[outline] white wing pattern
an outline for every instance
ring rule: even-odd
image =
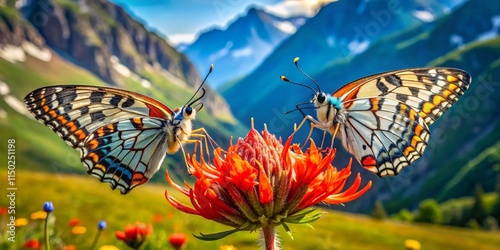
[[[450,68],[416,68],[393,71],[369,76],[355,81],[343,87],[331,95],[341,101],[345,119],[340,125],[339,136],[347,150],[355,156],[362,166],[380,176],[391,175],[397,175],[402,169],[421,157],[428,143],[430,132],[428,126],[436,120],[449,108],[455,103],[468,87],[471,81],[470,75],[462,70]]]
[[[148,181],[154,173],[158,171],[167,151],[167,135],[173,127],[172,120],[175,115],[174,111],[158,101],[137,93],[113,88],[70,85],[43,87],[28,94],[24,99],[29,110],[35,118],[49,127],[63,139],[66,143],[79,151],[81,160],[87,169],[87,173],[96,177],[103,182],[109,182],[112,189],[118,188],[122,194],[128,193],[131,189]]]

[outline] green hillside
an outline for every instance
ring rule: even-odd
[[[144,249],[168,249],[167,237],[174,232],[183,232],[189,236],[187,249],[218,249],[222,245],[232,245],[239,249],[256,249],[258,233],[240,232],[218,241],[206,242],[195,239],[191,234],[212,233],[229,229],[196,216],[180,213],[167,203],[163,195],[165,185],[147,184],[136,189],[126,196],[110,190],[93,178],[63,174],[50,174],[19,170],[16,175],[17,186],[16,201],[16,216],[29,218],[30,214],[41,209],[43,202],[51,200],[55,207],[53,215],[56,217],[55,226],[61,240],[67,244],[76,244],[79,249],[86,249],[94,236],[97,222],[102,219],[107,220],[108,226],[102,235],[98,245],[111,244],[125,250],[124,244],[115,239],[114,232],[122,229],[126,224],[138,221],[153,224],[154,232]],[[278,230],[284,249],[403,249],[405,240],[410,239],[418,240],[424,249],[476,249],[480,250],[495,249],[500,243],[500,234],[424,224],[408,224],[386,220],[382,221],[359,215],[328,211],[324,217],[312,224],[313,228],[306,226],[291,225],[294,241],[282,229]],[[41,235],[29,233],[39,232],[35,225],[42,222],[30,220],[28,227],[18,228],[16,244],[22,244],[28,235]],[[70,234],[68,223],[71,218],[78,218],[87,229],[86,234],[79,236]],[[5,234],[2,234],[0,246],[3,250],[17,249],[16,245],[5,243]],[[168,190],[184,202],[179,193]],[[154,215],[161,217],[159,222],[152,221]],[[0,173],[0,178],[4,180],[7,178],[5,173]],[[5,199],[0,202],[0,207],[7,205]],[[4,222],[0,227],[5,233]],[[5,189],[3,181],[0,188]]]

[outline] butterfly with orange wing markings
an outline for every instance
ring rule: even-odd
[[[109,182],[112,189],[118,188],[122,194],[126,194],[132,189],[147,182],[159,169],[166,155],[175,153],[182,147],[182,143],[188,142],[195,132],[201,131],[192,129],[192,121],[204,104],[198,101],[205,95],[205,89],[200,87],[191,99],[183,106],[173,110],[156,100],[141,94],[116,88],[73,85],[49,86],[38,89],[28,94],[23,100],[34,117],[49,127],[68,144],[80,152],[80,159],[87,169],[87,173],[98,178],[102,182]],[[202,93],[199,97],[193,100],[200,89]],[[213,70],[211,66],[209,73]]]
[[[292,82],[282,75],[281,80],[312,89],[315,94],[308,104],[313,104],[316,111],[317,119],[303,113],[305,117],[299,127],[307,120],[311,121],[313,126],[340,138],[344,147],[352,154],[363,167],[381,177],[388,175],[396,175],[405,167],[409,165],[422,156],[430,136],[429,126],[435,121],[459,99],[464,93],[471,81],[471,76],[463,70],[451,68],[414,68],[397,70],[372,75],[354,81],[342,87],[331,95],[321,91],[318,84],[298,67],[298,57],[293,61],[301,72],[316,84],[317,90],[307,85]],[[296,109],[302,111],[299,104]]]

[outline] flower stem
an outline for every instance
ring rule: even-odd
[[[44,234],[45,242],[45,246],[46,250],[50,250],[49,240],[48,233],[48,229],[49,219],[50,213],[47,213],[47,215],[45,219]]]
[[[96,246],[102,231],[103,230],[98,230],[98,232],[96,234],[90,249],[93,249],[91,250],[95,249]]]
[[[276,229],[275,225],[267,225],[262,228],[262,232],[264,240],[264,249],[267,250],[279,250],[276,237]]]

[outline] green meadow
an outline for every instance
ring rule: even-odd
[[[117,190],[113,191],[105,184],[92,177],[79,175],[46,173],[30,171],[16,171],[16,218],[29,218],[29,225],[16,228],[16,243],[7,242],[7,227],[8,219],[5,213],[0,217],[2,238],[0,242],[0,249],[19,249],[27,238],[41,238],[43,220],[30,220],[31,213],[41,210],[44,201],[52,201],[55,209],[52,215],[55,219],[53,227],[58,237],[52,238],[53,242],[61,241],[70,245],[76,245],[78,249],[88,249],[97,230],[97,222],[103,219],[107,221],[108,227],[102,233],[98,246],[107,245],[114,245],[121,249],[127,249],[126,245],[115,238],[115,231],[122,230],[126,224],[138,222],[151,223],[155,230],[142,249],[169,249],[168,236],[175,232],[182,232],[189,236],[186,249],[218,249],[222,245],[232,245],[239,249],[257,249],[259,232],[239,232],[220,240],[207,242],[196,239],[192,234],[211,233],[229,230],[229,228],[193,215],[184,214],[174,209],[164,198],[164,192],[167,188],[171,194],[183,202],[189,202],[181,194],[172,190],[165,184],[146,184],[135,189],[130,194],[123,196]],[[411,224],[388,220],[376,220],[366,216],[328,210],[324,210],[325,214],[320,220],[310,225],[289,225],[293,235],[293,240],[282,228],[278,230],[284,249],[404,249],[404,240],[411,239],[419,241],[424,249],[497,249],[500,244],[500,233],[486,232],[469,229],[423,224]],[[78,218],[87,230],[84,235],[72,235],[68,223],[71,218]],[[0,174],[0,187],[5,196],[7,175],[5,171]],[[8,206],[7,199],[3,196],[0,206]]]

